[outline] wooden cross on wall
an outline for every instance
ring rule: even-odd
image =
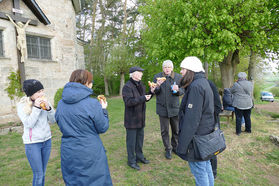
[[[22,17],[23,10],[20,10],[20,0],[13,0],[13,10],[12,8],[13,13],[12,15],[8,15],[15,21],[13,22],[22,22],[24,25],[29,19]],[[18,63],[18,67],[20,74],[21,80],[21,84],[23,88],[23,83],[26,78],[25,73],[25,68],[24,63],[21,62],[21,54],[19,50],[17,48]],[[37,26],[38,25],[38,21],[36,20],[31,20],[29,23],[29,25]],[[6,15],[6,13],[0,12],[0,18],[9,20],[9,19]],[[16,34],[16,39],[17,37],[17,32]]]

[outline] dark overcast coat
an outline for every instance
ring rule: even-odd
[[[137,82],[130,78],[124,86],[122,90],[122,94],[124,103],[125,105],[124,124],[125,128],[132,129],[145,127],[145,120],[146,104],[145,91],[145,87],[142,83],[141,81]]]
[[[214,119],[214,100],[212,91],[210,86],[203,72],[198,72],[200,73],[196,73],[192,82],[185,90],[185,94],[182,100],[179,113],[179,135],[177,151],[178,155],[183,159],[187,161],[202,161],[193,146],[193,139],[194,135],[205,135],[211,133],[214,129],[215,124]]]

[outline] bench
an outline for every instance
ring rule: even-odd
[[[231,116],[233,122],[234,116],[234,112],[226,110],[223,110],[219,115],[220,119],[222,117],[226,117],[227,118],[227,122],[225,123],[229,124],[229,120]]]

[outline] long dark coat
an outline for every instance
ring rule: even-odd
[[[61,148],[61,166],[63,178],[66,185],[93,186],[97,185],[104,186],[112,185],[105,149],[99,135],[107,131],[109,127],[109,121],[107,111],[103,109],[97,99],[91,98],[93,90],[79,83],[70,82],[65,85],[62,96],[62,100],[58,104],[57,110],[55,116],[57,123],[62,133]]]
[[[196,161],[202,161],[196,150],[193,145],[193,139],[194,135],[205,135],[211,133],[214,129],[215,124],[214,117],[214,100],[212,91],[210,86],[203,72],[196,73],[192,82],[185,90],[185,94],[182,100],[179,113],[179,137],[178,141],[177,154],[184,160],[193,162]]]
[[[141,81],[137,82],[130,78],[124,86],[122,90],[122,94],[125,106],[124,124],[125,128],[130,129],[141,128],[145,126],[145,116],[146,108],[145,87],[142,83]]]

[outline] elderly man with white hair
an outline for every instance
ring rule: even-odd
[[[159,116],[161,132],[162,139],[165,149],[165,156],[168,160],[172,158],[171,154],[172,152],[176,153],[176,149],[178,142],[178,123],[179,101],[179,96],[184,94],[184,90],[179,87],[181,75],[173,71],[173,62],[170,60],[165,60],[162,65],[163,71],[155,75],[153,81],[153,82],[158,84],[154,91],[156,95],[156,112]],[[169,138],[169,124],[171,127],[172,136],[171,139],[171,144]],[[160,78],[164,77],[167,79],[163,80]]]

